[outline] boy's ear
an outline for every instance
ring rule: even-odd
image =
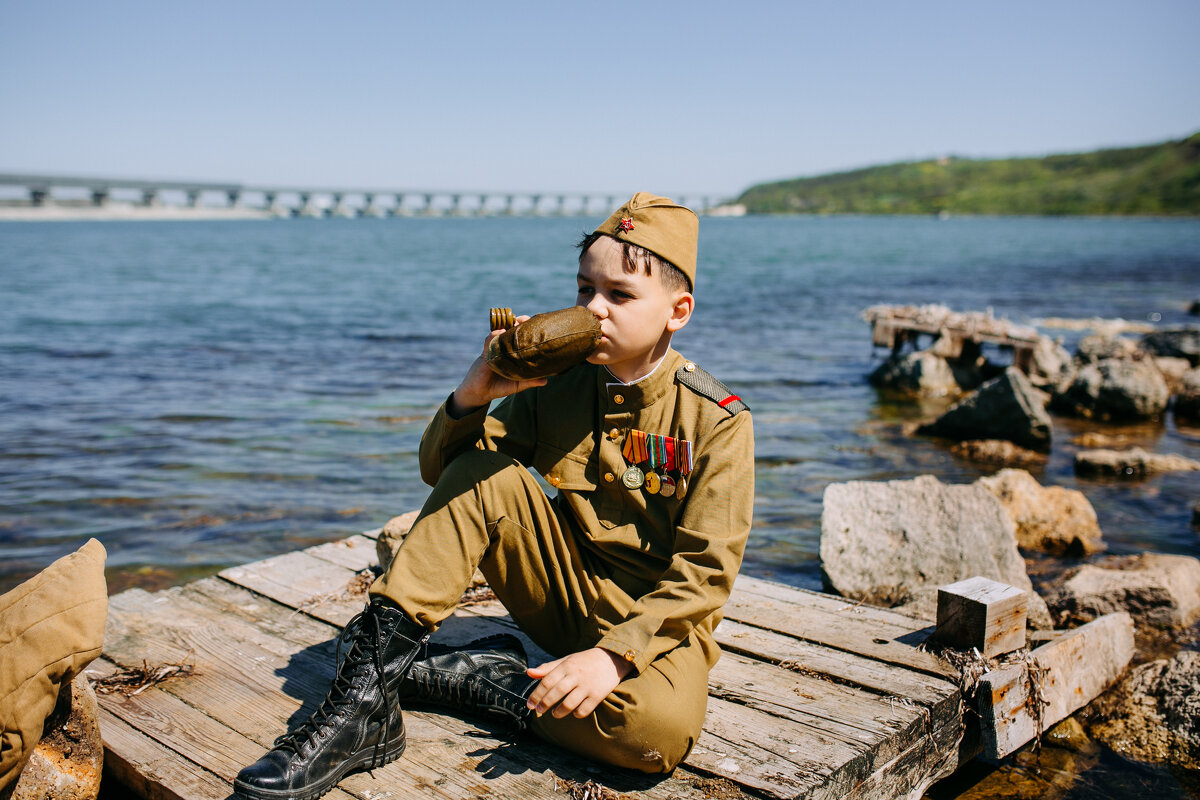
[[[666,325],[666,330],[673,333],[681,329],[687,324],[694,309],[694,298],[692,294],[687,292],[683,292],[676,299],[672,308],[671,313]]]

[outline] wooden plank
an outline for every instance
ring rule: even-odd
[[[961,717],[934,730],[925,737],[916,739],[890,762],[877,766],[871,774],[851,787],[844,795],[823,793],[816,796],[830,800],[920,800],[933,783],[952,774],[960,764],[960,743],[963,733]]]
[[[866,688],[885,696],[905,698],[932,710],[937,724],[941,724],[941,714],[958,703],[958,686],[946,680],[822,645],[726,619],[716,629],[716,640],[726,652],[740,653],[771,662],[789,664],[790,668],[822,676],[830,680]]]
[[[105,748],[105,767],[116,780],[146,800],[225,800],[230,797],[232,788],[230,784],[212,773],[183,758],[144,735],[118,717],[101,708],[99,715],[99,724]]]
[[[257,562],[233,567],[218,573],[220,577],[264,595],[318,618],[342,625],[362,609],[365,603],[365,597],[351,597],[347,592],[348,584],[355,574],[354,570],[339,567],[302,551],[297,551]]]
[[[774,631],[940,677],[957,678],[957,670],[931,653],[916,648],[933,632],[933,627],[920,620],[849,602],[835,605],[841,599],[787,587],[767,593],[760,592],[761,582],[750,589],[742,589],[740,579],[724,610],[726,617],[742,623]],[[862,610],[863,614],[857,618],[855,612]]]
[[[980,680],[976,696],[979,707],[983,756],[990,758],[1000,758],[1014,751],[1095,698],[1118,678],[1131,660],[1134,648],[1132,619],[1126,612],[1119,612],[1101,617],[1069,632],[1061,637],[1030,652],[1029,657],[1038,671],[1043,671],[1040,679],[1041,695],[1045,702],[1039,716],[1036,708],[1037,700],[1031,680],[1038,680],[1024,664],[1008,666],[986,673]]]
[[[362,535],[358,535],[344,539],[308,548],[302,551],[310,555],[339,565],[356,572],[378,565],[375,540]]]
[[[960,650],[978,649],[986,659],[1025,647],[1026,613],[1029,596],[1027,591],[981,576],[975,576],[938,588],[936,635],[938,639]]]

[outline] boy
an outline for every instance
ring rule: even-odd
[[[505,713],[549,741],[597,760],[648,772],[669,772],[685,757],[700,734],[706,705],[708,671],[720,655],[712,635],[741,562],[751,520],[753,496],[753,432],[748,409],[720,383],[670,348],[672,335],[687,324],[693,310],[698,220],[693,212],[662,197],[638,193],[580,244],[577,303],[600,319],[602,340],[587,362],[550,379],[516,382],[501,378],[479,357],[429,425],[420,447],[421,477],[435,488],[388,569],[371,588],[371,604],[345,627],[341,641],[348,647],[328,696],[309,720],[277,741],[275,749],[240,773],[234,786],[248,798],[312,798],[324,793],[350,771],[382,765],[400,756],[405,744],[400,697]],[[527,669],[522,652],[503,636],[432,656],[426,644],[429,632],[451,614],[477,566],[518,625],[556,660]],[[558,492],[550,500],[526,467],[536,470]],[[505,397],[490,416],[488,405]]]

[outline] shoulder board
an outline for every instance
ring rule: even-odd
[[[675,376],[677,381],[699,394],[712,400],[732,416],[743,411],[749,411],[749,406],[736,395],[731,392],[727,386],[709,373],[692,362],[688,361],[678,369]]]

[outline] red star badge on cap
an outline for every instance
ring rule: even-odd
[[[619,223],[617,227],[619,231],[630,231],[634,229],[634,226],[632,218],[622,218]]]

